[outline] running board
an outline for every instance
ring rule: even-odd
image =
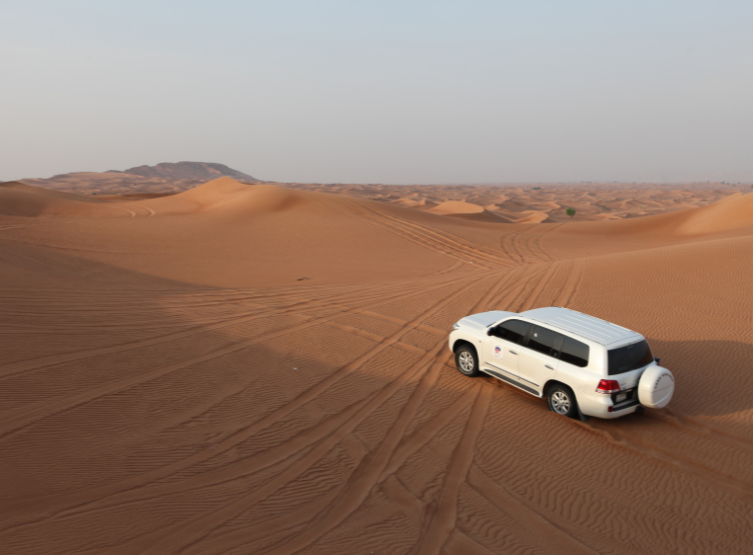
[[[481,368],[481,370],[491,375],[533,395],[537,397],[541,397],[541,394],[537,390],[515,381],[511,378],[508,377],[489,369],[485,368]]]

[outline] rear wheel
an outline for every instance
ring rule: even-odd
[[[468,345],[462,345],[456,349],[455,356],[456,364],[459,371],[463,374],[470,377],[477,376],[479,372],[477,356],[475,349]]]
[[[548,405],[551,411],[557,414],[573,418],[577,415],[578,411],[575,397],[571,389],[565,386],[556,384],[549,388],[547,396]]]

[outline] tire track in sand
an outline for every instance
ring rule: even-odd
[[[525,500],[504,485],[495,481],[480,468],[474,464],[469,473],[468,485],[482,497],[503,514],[514,521],[520,529],[526,530],[528,535],[536,538],[546,552],[555,554],[582,553],[590,553],[597,555],[601,552],[581,542],[568,528],[571,523],[555,522],[562,519],[559,515],[552,515],[548,517],[534,508]]]
[[[531,309],[537,300],[542,291],[548,284],[558,269],[559,269],[560,263],[550,263],[543,276],[537,283],[527,298],[522,304],[519,311],[525,311]]]
[[[297,536],[271,552],[267,555],[290,555],[312,544],[343,521],[360,507],[374,486],[383,481],[389,475],[385,470],[389,465],[398,464],[395,454],[404,437],[409,424],[415,417],[429,393],[438,380],[440,371],[452,358],[452,352],[447,352],[436,359],[430,370],[426,373],[374,455],[364,460],[354,472],[342,494],[322,519],[308,523],[307,529]],[[476,303],[470,312],[476,312],[487,307],[513,277],[512,272],[507,274]],[[449,413],[463,409],[464,394]],[[437,427],[435,426],[415,437],[423,439]],[[401,451],[401,457],[407,455],[415,446],[411,446]],[[476,387],[471,390],[474,398],[478,395]]]
[[[449,360],[451,353],[440,354],[446,340],[443,340],[415,366],[426,366],[430,360],[434,360],[409,402],[407,408],[403,410],[387,439],[383,443],[376,458],[380,463],[375,466],[371,464],[371,472],[366,472],[367,480],[360,480],[366,487],[359,488],[355,495],[348,496],[350,502],[341,507],[339,513],[343,518],[359,505],[375,483],[394,449],[424,398],[436,381],[439,371]],[[252,495],[239,505],[235,502],[201,520],[202,525],[205,529],[201,536],[205,537],[224,522],[246,510],[250,504],[259,502],[263,499],[256,495]],[[507,277],[491,287],[485,296],[477,303],[476,307],[486,305],[494,295],[496,295],[510,277],[508,273]],[[276,488],[263,490],[264,499],[294,479],[319,459],[312,459],[306,468],[301,468],[299,472],[278,484]],[[325,522],[314,531],[317,536],[330,528]],[[200,541],[201,537],[191,539],[189,544],[182,543],[183,549]],[[170,544],[171,540],[162,538],[159,542],[160,549]],[[434,307],[433,312],[436,312],[450,300],[448,299]],[[177,527],[174,534],[182,538],[186,533]],[[312,538],[303,537],[296,540],[307,544]],[[190,530],[196,530],[200,523],[194,520]],[[330,526],[337,524],[330,521]],[[364,419],[371,413],[363,415]]]
[[[689,457],[680,457],[668,449],[654,443],[645,440],[639,435],[625,433],[614,428],[610,428],[599,422],[591,421],[587,423],[577,423],[607,439],[614,445],[631,450],[640,454],[662,462],[673,468],[680,469],[733,494],[747,501],[753,500],[753,482],[744,481],[732,475],[720,471]]]
[[[426,319],[478,284],[474,282],[463,287],[428,309],[390,337],[336,372],[302,393],[285,405],[253,424],[239,430],[218,444],[214,450],[204,450],[177,462],[130,479],[67,496],[60,502],[64,505],[54,510],[47,508],[43,519],[54,516],[62,510],[75,507],[125,491],[145,486],[152,482],[162,479],[225,452],[275,423],[318,396],[335,383],[396,342],[404,335],[421,324]],[[253,344],[281,335],[280,331],[258,338],[252,342],[244,341],[242,346],[231,345],[199,358],[208,360]],[[12,421],[10,426],[0,427],[0,437],[9,433],[18,431],[19,427],[33,424],[32,418],[39,418],[39,414],[34,413],[21,420]],[[64,407],[53,407],[53,411],[67,410],[100,396],[102,392],[96,391],[97,395],[83,395],[75,403],[70,402]],[[163,368],[148,377],[153,379],[192,362],[188,361]],[[118,388],[107,390],[108,394],[126,387],[131,387],[137,378],[117,383]],[[301,325],[300,328],[307,327],[342,316],[338,314]],[[30,524],[40,520],[32,516],[23,520],[22,524]],[[437,343],[437,350],[444,344],[444,340]],[[49,500],[45,500],[42,504],[49,504]],[[384,302],[392,302],[394,298]]]
[[[422,360],[400,376],[385,388],[338,429],[329,435],[312,450],[288,468],[259,488],[212,512],[194,519],[187,523],[182,522],[170,527],[167,533],[162,532],[158,541],[144,545],[144,540],[140,539],[126,549],[121,549],[123,553],[136,553],[145,555],[151,553],[176,553],[196,544],[226,522],[239,515],[249,508],[261,502],[303,474],[318,462],[359,425],[393,395],[426,368],[426,363]]]
[[[236,341],[228,345],[201,356],[195,357],[98,387],[74,396],[65,398],[56,402],[49,402],[15,414],[7,418],[0,426],[0,440],[25,428],[44,418],[72,409],[106,395],[116,393],[186,367],[205,362],[230,354],[251,346],[339,318],[343,314],[337,314],[316,318],[283,330],[272,332],[252,339]],[[391,345],[415,326],[412,322],[406,326],[374,349],[381,350]],[[437,310],[476,284],[472,283],[446,298],[443,304],[434,306]],[[391,301],[399,300],[402,296],[392,297]],[[434,313],[431,308],[426,314],[430,315]],[[472,277],[465,277],[462,281],[468,281]],[[410,293],[403,296],[410,296],[416,293]],[[249,320],[258,316],[248,317]]]
[[[570,268],[569,270],[570,274],[555,302],[558,306],[566,307],[570,303],[577,292],[583,278],[585,262],[581,260],[573,260],[569,262]]]
[[[418,555],[438,555],[446,542],[455,526],[457,515],[458,498],[461,487],[466,480],[473,458],[476,440],[483,426],[490,402],[492,389],[488,387],[483,387],[479,394],[460,440],[453,453],[448,471],[444,481],[442,493],[436,505],[430,508],[430,519],[418,542]]]
[[[536,246],[545,258],[546,260],[554,262],[559,260],[553,256],[544,248],[543,241],[544,237],[550,234],[556,230],[564,226],[567,222],[561,222],[563,223],[556,224],[547,229],[535,237],[535,242]]]
[[[254,320],[271,316],[293,313],[302,309],[301,302],[273,314],[269,312],[275,310],[270,307],[263,307],[265,311],[242,315],[232,320],[223,320],[206,324],[200,324],[189,329],[152,338],[127,342],[115,345],[62,354],[51,355],[13,363],[6,365],[0,375],[0,380],[13,375],[50,366],[81,360],[95,356],[105,355],[157,345],[246,323]],[[410,295],[419,294],[459,282],[467,281],[472,278],[468,276],[461,278],[456,278],[432,287],[415,287],[410,293],[388,298],[383,302],[390,302],[404,298]],[[311,308],[326,308],[330,305],[326,300],[321,304],[315,304],[319,301],[303,302]],[[358,310],[358,307],[370,306],[371,299],[361,297],[361,303],[355,307],[349,307],[348,311]],[[374,292],[375,298],[380,299],[385,299],[385,291]]]
[[[443,231],[379,212],[369,207],[361,206],[356,208],[348,206],[349,210],[379,226],[395,233],[406,239],[439,253],[446,254],[467,263],[471,263],[489,267],[509,266],[513,265],[512,261],[500,257],[500,253],[485,248]]]
[[[460,488],[466,481],[473,459],[475,442],[483,427],[494,388],[487,384],[483,384],[478,399],[466,424],[465,430],[451,458],[440,496],[435,505],[429,507],[429,521],[422,531],[422,535],[416,545],[419,555],[439,554],[455,528]],[[533,303],[554,272],[550,267],[523,301],[523,306]]]
[[[441,354],[445,341],[440,341],[435,349],[427,355],[434,357],[434,362],[415,391],[385,440],[381,444],[372,464],[367,465],[367,471],[361,473],[357,470],[349,481],[349,485],[354,482],[362,487],[356,487],[354,492],[345,496],[345,502],[338,505],[334,511],[330,511],[328,520],[317,525],[315,529],[292,540],[295,544],[305,546],[333,527],[359,506],[376,482],[408,425],[428,392],[436,381],[439,371],[449,360],[451,353]],[[208,529],[203,533],[203,538],[224,522],[246,510],[250,503],[257,503],[262,500],[255,495],[239,506],[234,505],[229,514],[222,510],[203,523]],[[510,276],[500,281],[488,291],[486,295],[477,303],[476,307],[486,305],[493,296],[497,294]],[[301,548],[293,544],[280,547],[280,553],[293,553]],[[273,493],[300,474],[296,474],[273,490],[265,492],[265,498]],[[196,538],[183,548],[197,543],[202,538]],[[163,539],[158,545],[165,546],[171,542]],[[194,522],[190,529],[195,530],[198,523]]]

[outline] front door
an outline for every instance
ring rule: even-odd
[[[519,378],[523,384],[539,392],[547,381],[554,377],[559,361],[555,356],[559,348],[556,344],[561,337],[559,333],[540,326],[534,326],[526,347],[521,349],[518,368]]]
[[[524,343],[533,326],[529,323],[520,320],[512,319],[503,322],[490,329],[489,337],[484,343],[484,355],[483,365],[495,375],[503,379],[518,382],[518,359]]]

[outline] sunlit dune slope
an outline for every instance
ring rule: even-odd
[[[600,226],[591,225],[585,222],[572,223],[568,227],[572,230],[595,233],[606,232],[637,235],[650,234],[661,234],[678,237],[694,237],[740,230],[745,232],[753,226],[753,194],[734,194],[714,204],[663,214],[605,222]]]
[[[438,214],[471,214],[480,213],[484,211],[483,207],[475,204],[462,201],[446,201],[427,210],[427,212]]]
[[[601,221],[543,224],[543,229],[523,231],[525,236],[538,236],[537,240],[547,249],[562,258],[589,256],[618,252],[642,250],[647,248],[705,241],[731,237],[750,236],[753,232],[753,194],[742,195],[735,194],[711,205],[657,215],[623,219],[605,219]]]
[[[703,241],[617,254],[608,254],[572,262],[580,273],[577,298],[577,309],[643,332],[656,344],[657,354],[667,366],[677,370],[678,388],[684,389],[673,402],[673,407],[683,414],[725,415],[753,423],[753,406],[747,393],[753,384],[749,369],[753,354],[753,327],[750,323],[753,312],[753,296],[750,291],[753,262],[753,232],[745,236]]]
[[[223,216],[264,213],[294,211],[310,213],[329,209],[336,211],[344,199],[332,199],[328,202],[324,200],[330,195],[292,190],[272,185],[251,185],[238,182],[227,176],[209,182],[182,193],[148,201],[142,204],[151,208],[159,215],[170,215],[200,213],[221,212]]]

